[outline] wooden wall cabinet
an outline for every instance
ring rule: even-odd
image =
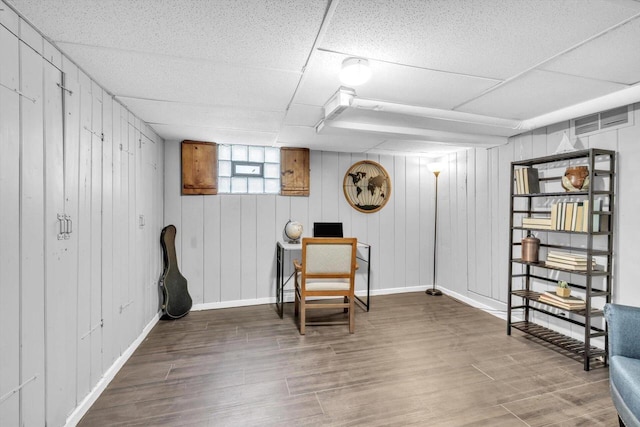
[[[310,180],[309,153],[309,149],[305,148],[281,148],[281,195],[290,196],[309,196]]]
[[[217,144],[209,142],[190,141],[186,140],[181,143],[182,173],[182,195],[216,195],[218,190],[217,183]]]

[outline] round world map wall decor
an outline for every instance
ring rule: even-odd
[[[385,169],[378,163],[366,160],[355,163],[351,166],[346,173],[344,178],[343,185],[344,194],[346,199],[351,206],[357,210],[364,213],[371,213],[379,211],[386,204],[390,197],[391,193],[391,181]]]

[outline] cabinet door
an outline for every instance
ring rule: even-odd
[[[308,196],[310,187],[309,170],[309,149],[303,148],[281,148],[281,195],[296,196]]]
[[[210,142],[182,141],[182,194],[191,195],[213,195],[217,194],[217,159],[216,144]]]

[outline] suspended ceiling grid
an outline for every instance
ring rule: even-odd
[[[313,149],[356,152],[438,154],[461,147],[496,145],[519,130],[496,131],[479,125],[377,111],[346,111],[340,123],[328,123],[317,133],[316,126],[324,117],[324,105],[340,86],[338,74],[342,60],[351,56],[367,58],[374,74],[370,81],[355,89],[357,97],[513,120],[525,120],[632,87],[640,81],[640,2],[632,0],[428,0],[244,0],[212,1],[187,0],[6,0],[11,6],[117,99],[156,130],[164,139],[189,139],[231,144],[305,146]],[[452,137],[439,141],[441,133]]]

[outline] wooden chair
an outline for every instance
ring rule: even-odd
[[[296,260],[292,261],[296,270],[295,281],[295,316],[299,318],[299,332],[304,335],[306,325],[348,324],[350,333],[354,332],[355,325],[354,300],[357,242],[357,238],[302,238],[302,264]],[[307,310],[321,308],[342,308],[348,315],[348,321],[312,322],[307,321]],[[325,302],[320,297],[335,297],[340,298],[340,302]]]

